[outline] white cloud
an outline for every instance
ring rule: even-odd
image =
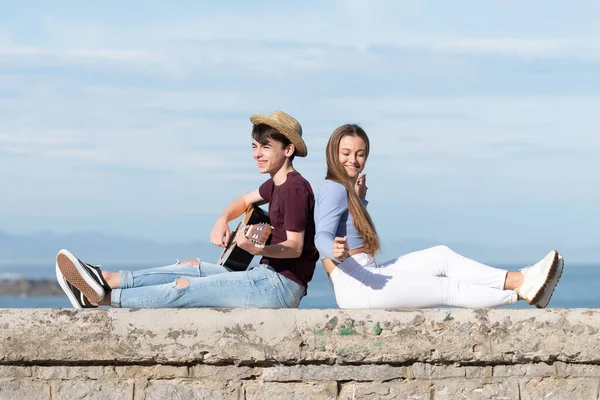
[[[472,56],[499,56],[532,59],[548,58],[600,60],[600,34],[566,37],[535,33],[516,35],[501,31],[478,36],[468,33],[421,31],[411,25],[407,27],[395,20],[398,15],[405,19],[415,12],[414,2],[405,2],[399,6],[393,2],[347,4],[339,1],[335,7],[324,7],[321,13],[304,10],[292,12],[295,18],[289,18],[289,10],[272,11],[283,15],[272,15],[268,23],[256,23],[265,16],[261,9],[234,12],[187,16],[182,14],[178,20],[168,20],[132,26],[102,21],[82,21],[56,17],[47,17],[42,25],[47,46],[22,46],[18,42],[0,47],[5,63],[33,62],[58,63],[118,62],[136,64],[148,73],[167,74],[176,79],[182,79],[199,72],[232,73],[238,76],[254,76],[268,73],[280,77],[291,71],[319,71],[368,70],[383,62],[380,48],[386,48],[384,52],[400,52],[414,51],[437,54]],[[416,13],[415,18],[427,19],[427,15]]]
[[[447,180],[469,188],[448,193],[439,201],[468,201],[478,187],[486,187],[490,190],[506,189],[501,195],[506,201],[518,193],[518,197],[549,195],[549,201],[571,201],[578,198],[585,199],[600,198],[600,185],[589,186],[583,182],[596,179],[590,173],[600,167],[600,124],[594,116],[600,107],[600,96],[452,96],[448,97],[388,96],[369,98],[331,98],[320,102],[319,108],[336,119],[346,118],[347,122],[359,122],[371,136],[373,159],[370,163],[373,171],[388,180],[421,181],[420,185],[438,188]],[[555,183],[560,183],[562,190],[556,192]],[[438,200],[430,197],[425,202]]]
[[[74,143],[64,138],[56,137],[35,137],[17,136],[11,135],[4,133],[0,133],[0,146],[5,147],[5,146],[14,145],[27,147],[28,146],[68,146],[74,144]]]
[[[81,220],[106,231],[140,234],[132,222],[155,217],[176,222],[219,211],[238,192],[252,189],[265,178],[256,174],[249,150],[249,114],[284,109],[302,121],[311,156],[295,164],[318,188],[324,174],[324,144],[336,125],[355,121],[367,128],[373,142],[373,157],[367,168],[377,209],[386,210],[413,205],[480,205],[493,200],[507,209],[518,200],[530,205],[542,198],[568,205],[556,213],[568,219],[568,207],[600,198],[595,176],[600,156],[600,126],[595,115],[600,103],[594,68],[599,52],[598,32],[575,29],[571,36],[555,29],[520,32],[509,23],[495,20],[483,32],[468,27],[469,20],[443,14],[446,5],[425,6],[420,2],[343,2],[321,3],[317,13],[308,3],[290,11],[283,3],[274,11],[252,6],[252,10],[184,13],[151,19],[78,18],[44,17],[36,36],[25,37],[29,30],[4,26],[0,32],[0,179],[5,186],[18,188],[0,198],[0,217],[15,222],[28,220],[32,230],[45,228],[44,222],[69,215],[74,230]],[[178,238],[173,224],[170,229],[142,233],[146,236]],[[445,18],[423,11],[431,7]],[[573,74],[572,68],[587,71],[587,75]]]
[[[19,59],[22,60],[33,57],[62,61],[64,60],[81,61],[93,60],[102,61],[127,62],[155,62],[161,60],[161,54],[156,52],[138,50],[106,49],[77,49],[79,48],[60,50],[52,49],[35,46],[8,46],[4,47],[0,47],[0,54],[4,59],[4,63],[11,61],[18,64]],[[8,57],[12,57],[9,61]]]

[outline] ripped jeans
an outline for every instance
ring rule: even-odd
[[[305,293],[305,287],[283,276],[267,265],[250,266],[246,271],[230,271],[223,266],[202,262],[197,265],[190,262],[185,262],[163,267],[134,271],[120,271],[120,287],[110,292],[112,307],[137,308],[228,307],[249,307],[280,308],[297,307]],[[175,287],[178,278],[183,278],[190,284],[184,287]]]

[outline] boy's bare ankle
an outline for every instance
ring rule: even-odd
[[[115,289],[119,287],[120,281],[120,274],[115,272],[105,271],[103,269],[102,274],[103,278],[104,278],[110,287],[111,289]]]

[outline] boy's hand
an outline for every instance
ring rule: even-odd
[[[366,174],[361,174],[358,178],[355,184],[354,188],[356,193],[360,199],[365,199],[366,197],[367,192],[368,188],[366,185]]]
[[[337,259],[342,261],[346,259],[349,255],[349,247],[347,243],[347,236],[342,237],[335,237],[333,243],[333,257]]]
[[[253,255],[257,255],[259,248],[252,243],[248,239],[245,235],[244,229],[240,229],[236,234],[235,238],[236,244],[238,247],[244,250]]]
[[[217,246],[222,247],[226,247],[229,242],[230,235],[230,231],[227,222],[223,218],[219,217],[216,222],[211,232],[210,237],[211,243]]]

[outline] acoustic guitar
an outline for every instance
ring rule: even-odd
[[[264,247],[269,241],[272,229],[268,215],[258,206],[252,204],[246,209],[244,217],[235,230],[231,232],[229,242],[217,262],[218,265],[224,266],[233,271],[242,271],[246,270],[254,256],[253,255],[238,247],[235,238],[238,231],[243,230],[246,237],[257,247]]]

